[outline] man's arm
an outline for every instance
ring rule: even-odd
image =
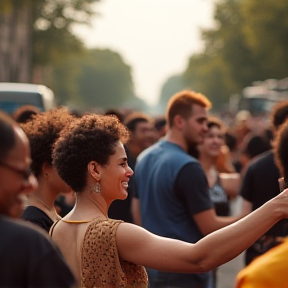
[[[242,198],[242,209],[241,211],[243,215],[246,215],[252,212],[253,210],[253,195],[254,191],[253,186],[253,178],[254,178],[253,174],[254,168],[253,170],[253,165],[250,164],[247,168],[244,175],[239,192],[239,194]]]
[[[252,212],[252,207],[253,209],[252,202],[249,201],[243,198],[242,199],[242,214],[245,215],[246,215]]]
[[[131,210],[134,224],[141,226],[142,224],[140,210],[140,203],[139,199],[133,196],[131,200]]]
[[[224,227],[238,220],[243,217],[219,217],[217,216],[208,192],[208,185],[206,177],[199,163],[195,162],[196,163],[190,163],[186,165],[182,168],[177,176],[175,183],[174,189],[176,194],[182,199],[196,224],[202,234],[206,235],[214,231]]]
[[[211,209],[192,215],[192,216],[199,229],[204,236],[205,236],[215,231],[233,223],[243,217],[239,216],[240,217],[220,217],[216,215],[215,210],[216,209]]]

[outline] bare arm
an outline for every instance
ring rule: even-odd
[[[237,221],[242,218],[241,216],[237,217],[220,217],[215,214],[215,210],[214,209],[210,209],[199,213],[192,216],[199,229],[203,235],[207,235],[215,231],[233,223]]]
[[[142,222],[141,221],[140,206],[140,202],[138,198],[132,197],[131,204],[131,211],[134,223],[137,225],[141,226]]]
[[[240,174],[238,173],[220,173],[219,175],[221,183],[221,185],[224,190],[229,197],[234,198],[238,195],[239,190],[241,181]]]
[[[180,241],[157,236],[136,225],[125,223],[119,225],[116,236],[116,242],[119,254],[122,259],[148,267],[160,270],[187,273],[196,273],[208,271],[234,258],[251,245],[278,221],[288,215],[288,188],[283,193],[266,203],[261,207],[244,218],[231,225],[210,234],[195,244],[191,244]]]
[[[249,201],[243,198],[242,199],[242,214],[245,215],[246,215],[252,212],[252,203]]]

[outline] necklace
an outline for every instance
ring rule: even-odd
[[[108,218],[107,214],[98,203],[94,200],[90,198],[86,198],[95,204],[100,210],[103,214],[104,216]]]
[[[52,210],[44,201],[34,195],[35,199],[39,202],[42,203],[51,213]]]

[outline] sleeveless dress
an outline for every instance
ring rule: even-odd
[[[141,288],[148,288],[148,277],[144,267],[133,263],[122,260],[119,256],[116,244],[116,232],[119,225],[124,221],[111,219],[97,218],[91,222],[86,230],[81,250],[81,288],[130,288],[134,287]],[[74,223],[67,221],[63,221],[67,223]]]

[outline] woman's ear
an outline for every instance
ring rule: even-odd
[[[48,176],[50,172],[52,168],[53,170],[53,166],[50,164],[46,162],[45,161],[42,165],[41,169],[42,171],[42,173],[44,177],[48,177]]]
[[[101,177],[101,166],[96,162],[94,161],[92,161],[88,163],[87,167],[88,171],[93,178],[97,181],[100,181]]]

